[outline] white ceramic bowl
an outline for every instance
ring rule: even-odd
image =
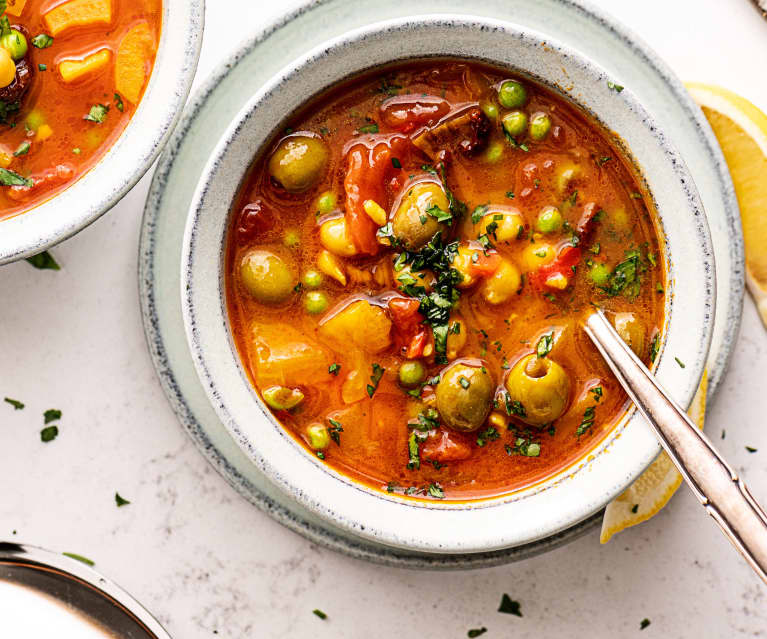
[[[0,264],[10,262],[39,252],[77,233],[115,205],[144,174],[162,149],[179,117],[191,87],[199,57],[204,21],[204,0],[164,0],[161,35],[152,74],[139,106],[125,129],[115,143],[92,168],[61,193],[24,213],[0,221]]]
[[[231,205],[256,153],[283,125],[285,118],[311,96],[358,72],[390,62],[433,56],[456,56],[490,62],[529,76],[572,98],[626,143],[656,202],[666,240],[665,255],[669,269],[665,337],[656,372],[662,383],[682,405],[689,405],[701,377],[712,334],[715,293],[712,246],[704,213],[689,172],[660,129],[627,89],[620,93],[607,88],[608,77],[594,62],[538,33],[513,24],[463,16],[420,16],[372,25],[321,45],[286,68],[263,87],[241,111],[218,144],[205,169],[191,205],[185,233],[181,269],[181,301],[189,344],[202,384],[224,425],[256,466],[286,496],[352,534],[389,545],[425,552],[456,553],[489,551],[527,543],[565,529],[603,507],[641,473],[661,450],[652,432],[636,413],[627,414],[614,431],[578,462],[542,483],[506,496],[463,504],[411,501],[372,490],[332,470],[302,448],[273,418],[251,387],[232,342],[225,303],[222,266]],[[683,370],[674,360],[675,355],[687,364]]]

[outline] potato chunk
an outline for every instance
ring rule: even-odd
[[[381,307],[375,306],[365,299],[355,301],[322,322],[319,329],[320,336],[329,343],[342,349],[356,348],[368,353],[376,353],[384,350],[390,346],[391,342],[390,335],[392,324],[386,313]]]
[[[8,0],[6,9],[6,13],[13,16],[17,17],[21,16],[25,6],[27,0]]]
[[[58,68],[60,74],[65,83],[72,83],[84,76],[98,71],[104,68],[109,62],[111,58],[111,52],[107,49],[102,49],[82,59],[64,59],[59,63]]]
[[[305,386],[329,380],[328,367],[332,363],[329,352],[316,342],[303,336],[297,329],[285,325],[275,326],[268,325],[264,326],[254,326],[252,333],[252,343],[250,347],[250,362],[258,384],[263,387],[276,384],[284,386]]]
[[[111,0],[71,0],[55,7],[44,15],[44,22],[51,36],[55,36],[67,29],[80,26],[89,26],[97,24],[111,24],[112,14]]]
[[[151,61],[154,51],[154,40],[149,26],[146,22],[135,25],[121,40],[116,57],[115,70],[115,84],[117,93],[132,103],[137,104],[141,97],[150,68]]]

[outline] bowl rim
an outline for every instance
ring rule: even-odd
[[[162,22],[158,47],[151,75],[137,108],[124,130],[93,166],[61,192],[33,207],[7,219],[0,220],[0,265],[34,255],[78,233],[116,205],[148,170],[164,147],[180,117],[194,79],[201,50],[205,11],[205,0],[162,0]]]
[[[357,535],[385,544],[419,551],[447,553],[481,552],[523,544],[560,531],[597,511],[620,492],[651,463],[661,448],[656,438],[632,410],[626,413],[612,432],[564,471],[574,475],[588,466],[591,473],[604,448],[630,435],[640,451],[629,471],[624,472],[607,487],[585,497],[578,507],[570,506],[567,518],[548,517],[545,522],[523,532],[476,531],[470,534],[449,514],[470,512],[475,521],[482,510],[499,508],[541,492],[540,487],[563,486],[561,472],[535,486],[505,496],[463,503],[416,502],[389,496],[362,485],[319,464],[269,415],[245,375],[228,327],[221,266],[225,245],[201,247],[198,233],[204,210],[210,202],[212,185],[229,150],[255,112],[280,86],[323,58],[343,48],[407,30],[415,21],[421,29],[457,28],[500,32],[524,46],[538,46],[543,43],[561,57],[575,62],[596,81],[610,78],[597,64],[568,47],[535,30],[501,20],[456,14],[432,14],[382,21],[346,33],[318,46],[277,73],[241,110],[218,143],[203,172],[190,208],[185,232],[181,269],[181,301],[187,338],[198,375],[216,412],[237,443],[265,475],[292,499],[296,499],[315,514]],[[621,109],[634,113],[651,133],[685,196],[702,257],[698,286],[705,314],[699,321],[700,336],[698,354],[688,368],[685,383],[669,369],[668,358],[658,357],[659,373],[670,374],[682,403],[689,404],[700,380],[711,339],[715,290],[711,241],[702,206],[686,166],[650,116],[629,91],[620,92]],[[242,411],[232,405],[231,388],[219,387],[214,369],[220,369],[221,361],[250,393],[249,403],[311,462],[313,469],[323,472],[297,472],[285,477],[267,458],[260,443],[254,443],[242,426]],[[323,475],[348,488],[335,495],[340,498],[330,507],[308,479],[328,484]],[[218,332],[218,347],[226,346],[223,358],[205,342],[207,330]],[[197,281],[201,275],[217,290],[207,298],[200,297]],[[416,527],[392,524],[378,509],[409,519]],[[215,321],[197,315],[196,308],[219,305]],[[398,52],[389,62],[431,57],[427,53],[404,55]],[[672,317],[669,293],[665,318],[664,347]],[[458,55],[510,67],[509,63],[484,56]],[[421,511],[438,512],[440,517],[431,519],[412,514]],[[521,71],[552,88],[552,83],[526,70]],[[211,260],[216,260],[218,277],[210,275]],[[232,204],[226,204],[225,224],[227,228]],[[674,266],[666,248],[670,280]],[[399,513],[381,504],[396,503]],[[349,74],[345,74],[325,84],[331,86]],[[356,70],[360,73],[372,65],[360,64]],[[583,103],[569,93],[568,97],[583,108]],[[240,177],[248,173],[253,154]],[[417,535],[402,530],[419,530]]]

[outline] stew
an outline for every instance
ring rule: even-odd
[[[0,219],[28,210],[63,190],[95,164],[118,138],[137,108],[151,72],[161,29],[162,0],[139,0],[132,2],[113,0],[0,0],[0,179]]]
[[[648,365],[656,358],[665,305],[665,266],[655,218],[633,167],[598,124],[567,99],[527,79],[473,62],[415,62],[352,80],[309,102],[256,160],[234,207],[226,256],[226,288],[231,329],[244,366],[261,397],[285,429],[318,458],[341,473],[383,491],[427,499],[467,500],[500,495],[540,481],[578,460],[610,431],[627,410],[627,398],[580,326],[585,313],[595,305],[604,309],[625,341]]]

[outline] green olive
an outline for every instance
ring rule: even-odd
[[[616,330],[624,341],[634,352],[639,358],[643,357],[645,346],[646,330],[643,322],[632,312],[618,312],[614,317],[614,323]]]
[[[323,177],[328,164],[329,153],[326,144],[319,138],[306,135],[294,135],[282,140],[268,161],[269,174],[289,192],[294,193],[303,192],[316,185]]]
[[[329,302],[327,296],[321,291],[308,291],[304,297],[304,306],[307,312],[311,314],[317,314],[322,313],[328,308]]]
[[[510,136],[514,138],[521,135],[527,129],[528,121],[527,115],[521,111],[513,111],[506,114],[502,119],[502,124],[505,132]]]
[[[542,112],[537,112],[531,117],[529,125],[529,132],[532,139],[539,141],[544,139],[548,134],[551,127],[551,121],[549,116]]]
[[[427,243],[437,232],[444,232],[446,224],[437,222],[434,209],[431,213],[427,212],[434,207],[446,212],[449,210],[449,203],[444,191],[439,184],[430,181],[418,183],[411,187],[402,198],[392,220],[392,227],[393,235],[408,249],[415,250]]]
[[[596,286],[604,286],[607,284],[610,274],[610,269],[602,263],[594,263],[588,273],[590,278]]]
[[[414,360],[404,362],[399,369],[399,380],[401,385],[407,387],[414,387],[420,384],[426,377],[426,370],[423,364],[419,361]]]
[[[478,429],[484,422],[492,407],[494,391],[494,384],[490,375],[484,367],[470,366],[463,363],[455,363],[441,373],[440,381],[436,389],[436,405],[442,419],[447,426],[459,431],[472,431]]]
[[[337,203],[337,197],[335,193],[331,191],[326,191],[318,197],[316,206],[319,213],[322,214],[327,214],[331,213],[336,209]]]
[[[313,423],[307,427],[306,432],[310,447],[314,450],[325,450],[330,444],[330,435],[327,428],[321,424],[317,423]]]
[[[318,270],[310,269],[304,273],[302,280],[304,287],[311,289],[315,289],[320,287],[323,282],[323,278],[322,274]]]
[[[536,229],[540,232],[546,234],[554,233],[562,227],[563,218],[558,208],[554,206],[545,206],[539,213],[536,223]]]
[[[514,413],[525,423],[536,426],[542,426],[555,420],[563,414],[567,406],[570,393],[570,380],[566,371],[558,364],[548,357],[541,358],[532,353],[519,360],[509,372],[505,385],[512,402],[517,402],[518,410]]]
[[[503,107],[510,109],[518,108],[524,105],[527,100],[527,94],[526,90],[522,84],[513,80],[507,80],[502,83],[498,89],[498,100]]]
[[[300,404],[304,400],[304,395],[299,389],[295,389],[282,386],[272,386],[262,391],[262,396],[267,405],[276,410],[291,410]]]
[[[11,56],[16,61],[22,59],[26,54],[28,50],[28,45],[26,37],[19,31],[12,28],[10,32],[0,38],[0,47],[4,48]]]
[[[240,265],[240,279],[244,287],[257,301],[267,304],[279,303],[285,300],[291,293],[295,285],[294,276],[287,264],[278,256],[268,251],[262,250],[252,250],[244,256]]]

